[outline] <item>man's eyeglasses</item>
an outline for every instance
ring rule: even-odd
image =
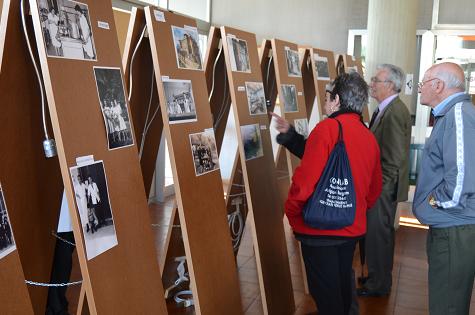
[[[392,81],[386,80],[380,80],[376,77],[373,77],[370,79],[372,83],[385,83],[390,82]]]
[[[440,79],[436,77],[434,77],[434,78],[419,82],[417,86],[418,86],[418,89],[422,89],[422,88],[424,85],[425,84],[436,79]]]

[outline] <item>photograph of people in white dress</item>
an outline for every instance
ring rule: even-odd
[[[16,249],[16,247],[11,227],[4,196],[2,188],[0,183],[0,259],[12,252]]]
[[[70,170],[75,196],[86,246],[87,255],[89,260],[117,244],[117,240],[111,207],[109,202],[108,187],[103,165],[103,161],[97,161],[90,164],[81,166],[71,167]]]
[[[121,71],[119,68],[114,68],[94,67],[94,72],[99,99],[100,104],[103,115],[107,136],[109,150],[123,147],[133,145],[134,142],[131,127],[127,103],[123,86]]]
[[[47,54],[50,57],[58,57],[71,59],[90,60],[96,60],[96,54],[89,13],[88,5],[79,2],[67,0],[38,0],[38,6],[43,36]]]

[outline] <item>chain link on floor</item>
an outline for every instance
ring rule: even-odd
[[[25,280],[25,283],[29,285],[35,286],[46,287],[62,287],[67,286],[78,285],[82,283],[83,282],[82,280],[73,282],[65,283],[46,283],[36,282],[28,280]]]

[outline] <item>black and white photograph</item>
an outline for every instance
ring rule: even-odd
[[[205,129],[205,131],[200,133],[190,134],[190,142],[194,164],[195,171],[196,177],[219,169],[219,159],[214,132],[212,128],[210,129]]]
[[[286,57],[288,73],[288,76],[295,77],[301,77],[301,71],[299,65],[299,56],[298,51],[295,51],[290,49],[286,49],[285,51],[286,53]]]
[[[305,137],[303,138],[308,138],[309,132],[308,124],[308,120],[305,118],[301,118],[303,119],[294,119],[294,126],[297,133],[298,133]]]
[[[134,144],[133,134],[129,115],[127,102],[124,90],[122,76],[120,68],[114,68],[94,67],[94,72],[97,90],[106,130],[109,150],[123,148]]]
[[[250,160],[264,156],[263,155],[263,150],[260,129],[258,124],[251,124],[249,125],[244,125],[240,127],[242,140],[244,148],[245,154],[245,161]]]
[[[112,248],[118,244],[115,228],[112,210],[110,205],[107,180],[104,167],[103,161],[92,161],[90,163],[78,166],[70,167],[70,173],[73,185],[77,207],[79,214],[84,237],[87,259],[90,260],[104,252]]]
[[[167,107],[169,122],[171,124],[192,122],[197,120],[196,108],[192,88],[191,80],[180,80],[168,79],[163,81],[164,90],[167,102]]]
[[[52,57],[81,60],[97,60],[96,52],[90,18],[90,14],[88,5],[80,2],[65,0],[37,0],[38,7],[43,36],[46,52],[48,57]]]
[[[329,69],[328,62],[328,58],[323,56],[319,56],[318,54],[314,54],[315,70],[316,68],[317,76],[317,80],[330,80]]]
[[[5,200],[4,193],[0,182],[0,259],[4,258],[4,257],[13,252],[16,248],[16,246],[9,218]]]
[[[357,66],[348,66],[346,70],[347,73],[358,72],[358,70]]]
[[[245,72],[249,73],[251,72],[249,56],[248,48],[246,40],[241,39],[231,36],[227,36],[228,47],[230,58],[232,71],[241,72]]]
[[[298,106],[296,92],[296,85],[282,84],[281,87],[283,97],[284,101],[284,112],[287,113],[294,112],[298,112]]]
[[[179,68],[197,70],[202,70],[202,63],[201,54],[199,46],[199,37],[197,28],[189,27],[186,26],[183,28],[175,26],[171,26],[176,54],[177,62]]]
[[[245,82],[246,91],[247,95],[249,109],[250,115],[258,115],[267,114],[266,101],[265,96],[264,87],[262,82]]]

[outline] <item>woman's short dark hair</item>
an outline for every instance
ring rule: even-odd
[[[336,95],[339,95],[340,103],[340,109],[344,109],[351,110],[357,112],[361,114],[364,106],[368,103],[368,86],[364,79],[356,72],[353,72],[348,74],[346,73],[340,74],[333,82],[329,91],[331,100],[335,100]]]

